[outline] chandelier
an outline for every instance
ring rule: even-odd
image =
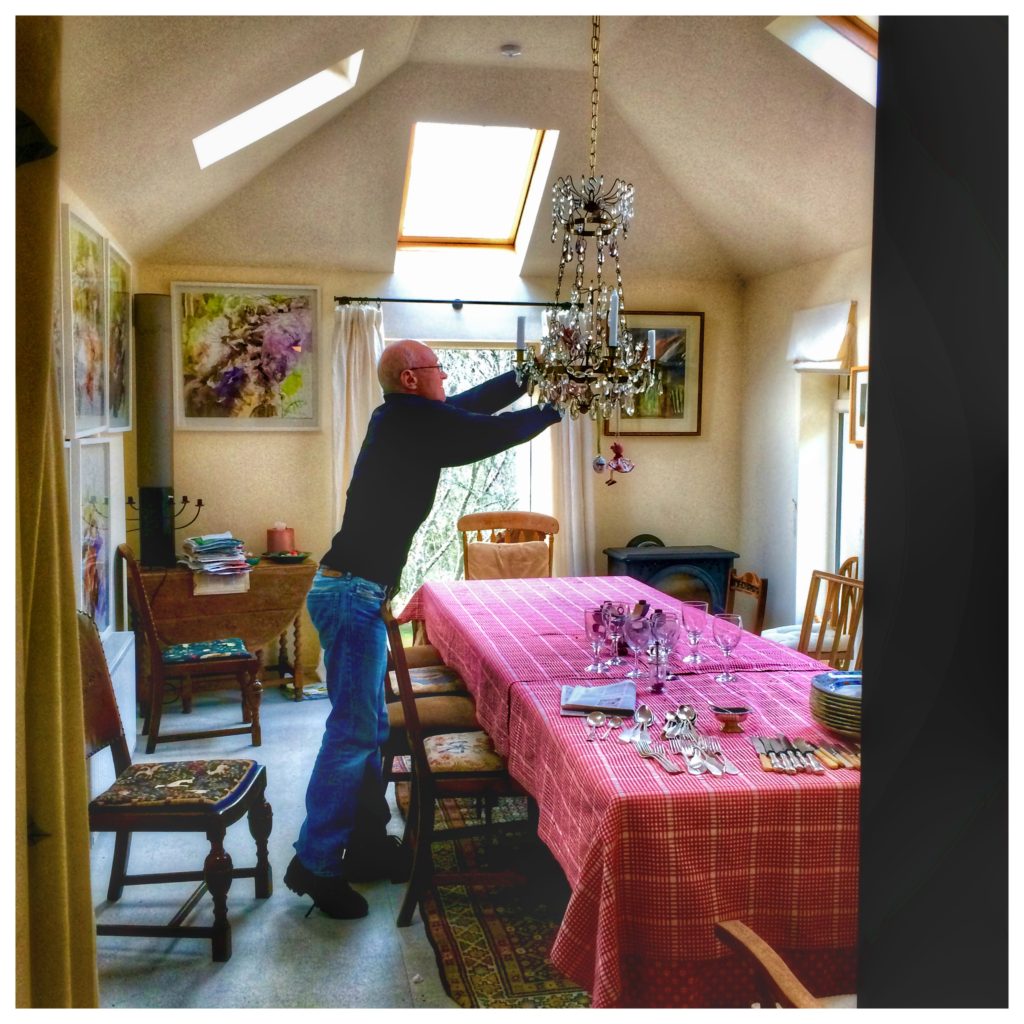
[[[585,412],[593,418],[607,418],[620,410],[629,415],[635,411],[636,400],[655,382],[653,343],[645,344],[626,330],[625,309],[622,298],[619,240],[626,237],[633,214],[634,187],[617,178],[609,188],[596,173],[599,89],[600,16],[592,17],[592,76],[589,175],[580,177],[578,185],[571,177],[559,178],[553,186],[552,243],[563,233],[554,305],[543,312],[543,332],[538,355],[517,340],[517,377],[542,404],[553,404],[574,418]],[[560,302],[566,270],[572,267],[568,302]],[[587,273],[588,257],[594,257],[591,275]]]

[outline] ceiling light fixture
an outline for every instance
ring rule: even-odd
[[[522,52],[521,45],[514,43],[507,43],[501,46],[500,51],[506,58],[514,58],[520,56]]]
[[[621,408],[627,415],[634,413],[637,399],[655,382],[653,338],[646,345],[627,330],[619,258],[619,236],[626,237],[633,214],[634,187],[617,178],[606,190],[603,177],[596,174],[599,94],[600,16],[592,17],[592,74],[589,176],[581,176],[578,186],[571,178],[558,178],[553,188],[552,243],[562,229],[562,244],[554,306],[544,311],[545,333],[541,340],[539,357],[517,340],[517,375],[544,404],[554,404],[575,418],[584,413],[607,419]],[[566,268],[574,264],[569,302],[559,304]],[[590,251],[594,258],[594,276],[587,282],[586,263]],[[614,266],[614,280],[606,282],[602,275],[609,260]]]

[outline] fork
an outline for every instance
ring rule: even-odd
[[[641,757],[648,759],[654,759],[667,773],[676,774],[685,770],[680,766],[675,764],[659,750],[655,750],[647,739],[643,738],[634,741],[634,745]]]
[[[706,769],[703,759],[691,743],[681,737],[676,737],[672,743],[672,749],[686,760],[689,773],[693,775],[703,774]]]
[[[719,740],[715,737],[704,737],[704,744],[705,750],[719,759],[722,763],[724,771],[729,774],[740,774],[739,769],[730,761],[725,756],[721,749]]]

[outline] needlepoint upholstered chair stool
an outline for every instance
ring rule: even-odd
[[[102,645],[93,619],[79,611],[78,624],[87,758],[110,747],[117,780],[88,805],[90,831],[116,833],[107,898],[111,903],[121,899],[124,886],[196,881],[200,884],[166,925],[97,924],[97,935],[195,937],[212,940],[212,960],[222,962],[231,958],[231,929],[227,913],[227,894],[234,878],[254,878],[256,899],[267,899],[272,893],[272,874],[268,854],[268,841],[272,826],[272,810],[265,798],[266,768],[252,760],[199,760],[132,764]],[[130,875],[127,871],[132,832],[172,833],[203,832],[211,845],[201,870]],[[227,828],[245,815],[256,846],[256,866],[236,869],[223,844]],[[213,924],[206,926],[184,924],[208,890],[213,899]]]

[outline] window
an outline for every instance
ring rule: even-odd
[[[359,51],[336,64],[321,71],[193,139],[193,144],[200,168],[204,168],[265,137],[353,88],[357,80],[363,51]]]
[[[432,510],[414,538],[402,578],[401,589],[395,601],[396,607],[402,607],[421,584],[429,580],[452,580],[462,578],[462,551],[456,524],[461,515],[469,512],[515,509],[552,513],[551,431],[546,430],[533,440],[471,465],[443,469]],[[438,353],[448,377],[445,388],[449,394],[459,393],[514,367],[514,351],[510,344],[476,342],[471,345],[426,341]],[[528,407],[530,399],[524,395],[512,408]]]
[[[872,105],[876,105],[877,69],[877,16],[820,16],[801,15],[779,17],[766,26],[767,30]]]
[[[479,246],[513,249],[524,215],[524,210],[535,178],[545,132],[528,128],[464,125],[420,122],[413,128],[399,236],[399,247],[428,245]],[[546,169],[539,177],[546,178]]]

